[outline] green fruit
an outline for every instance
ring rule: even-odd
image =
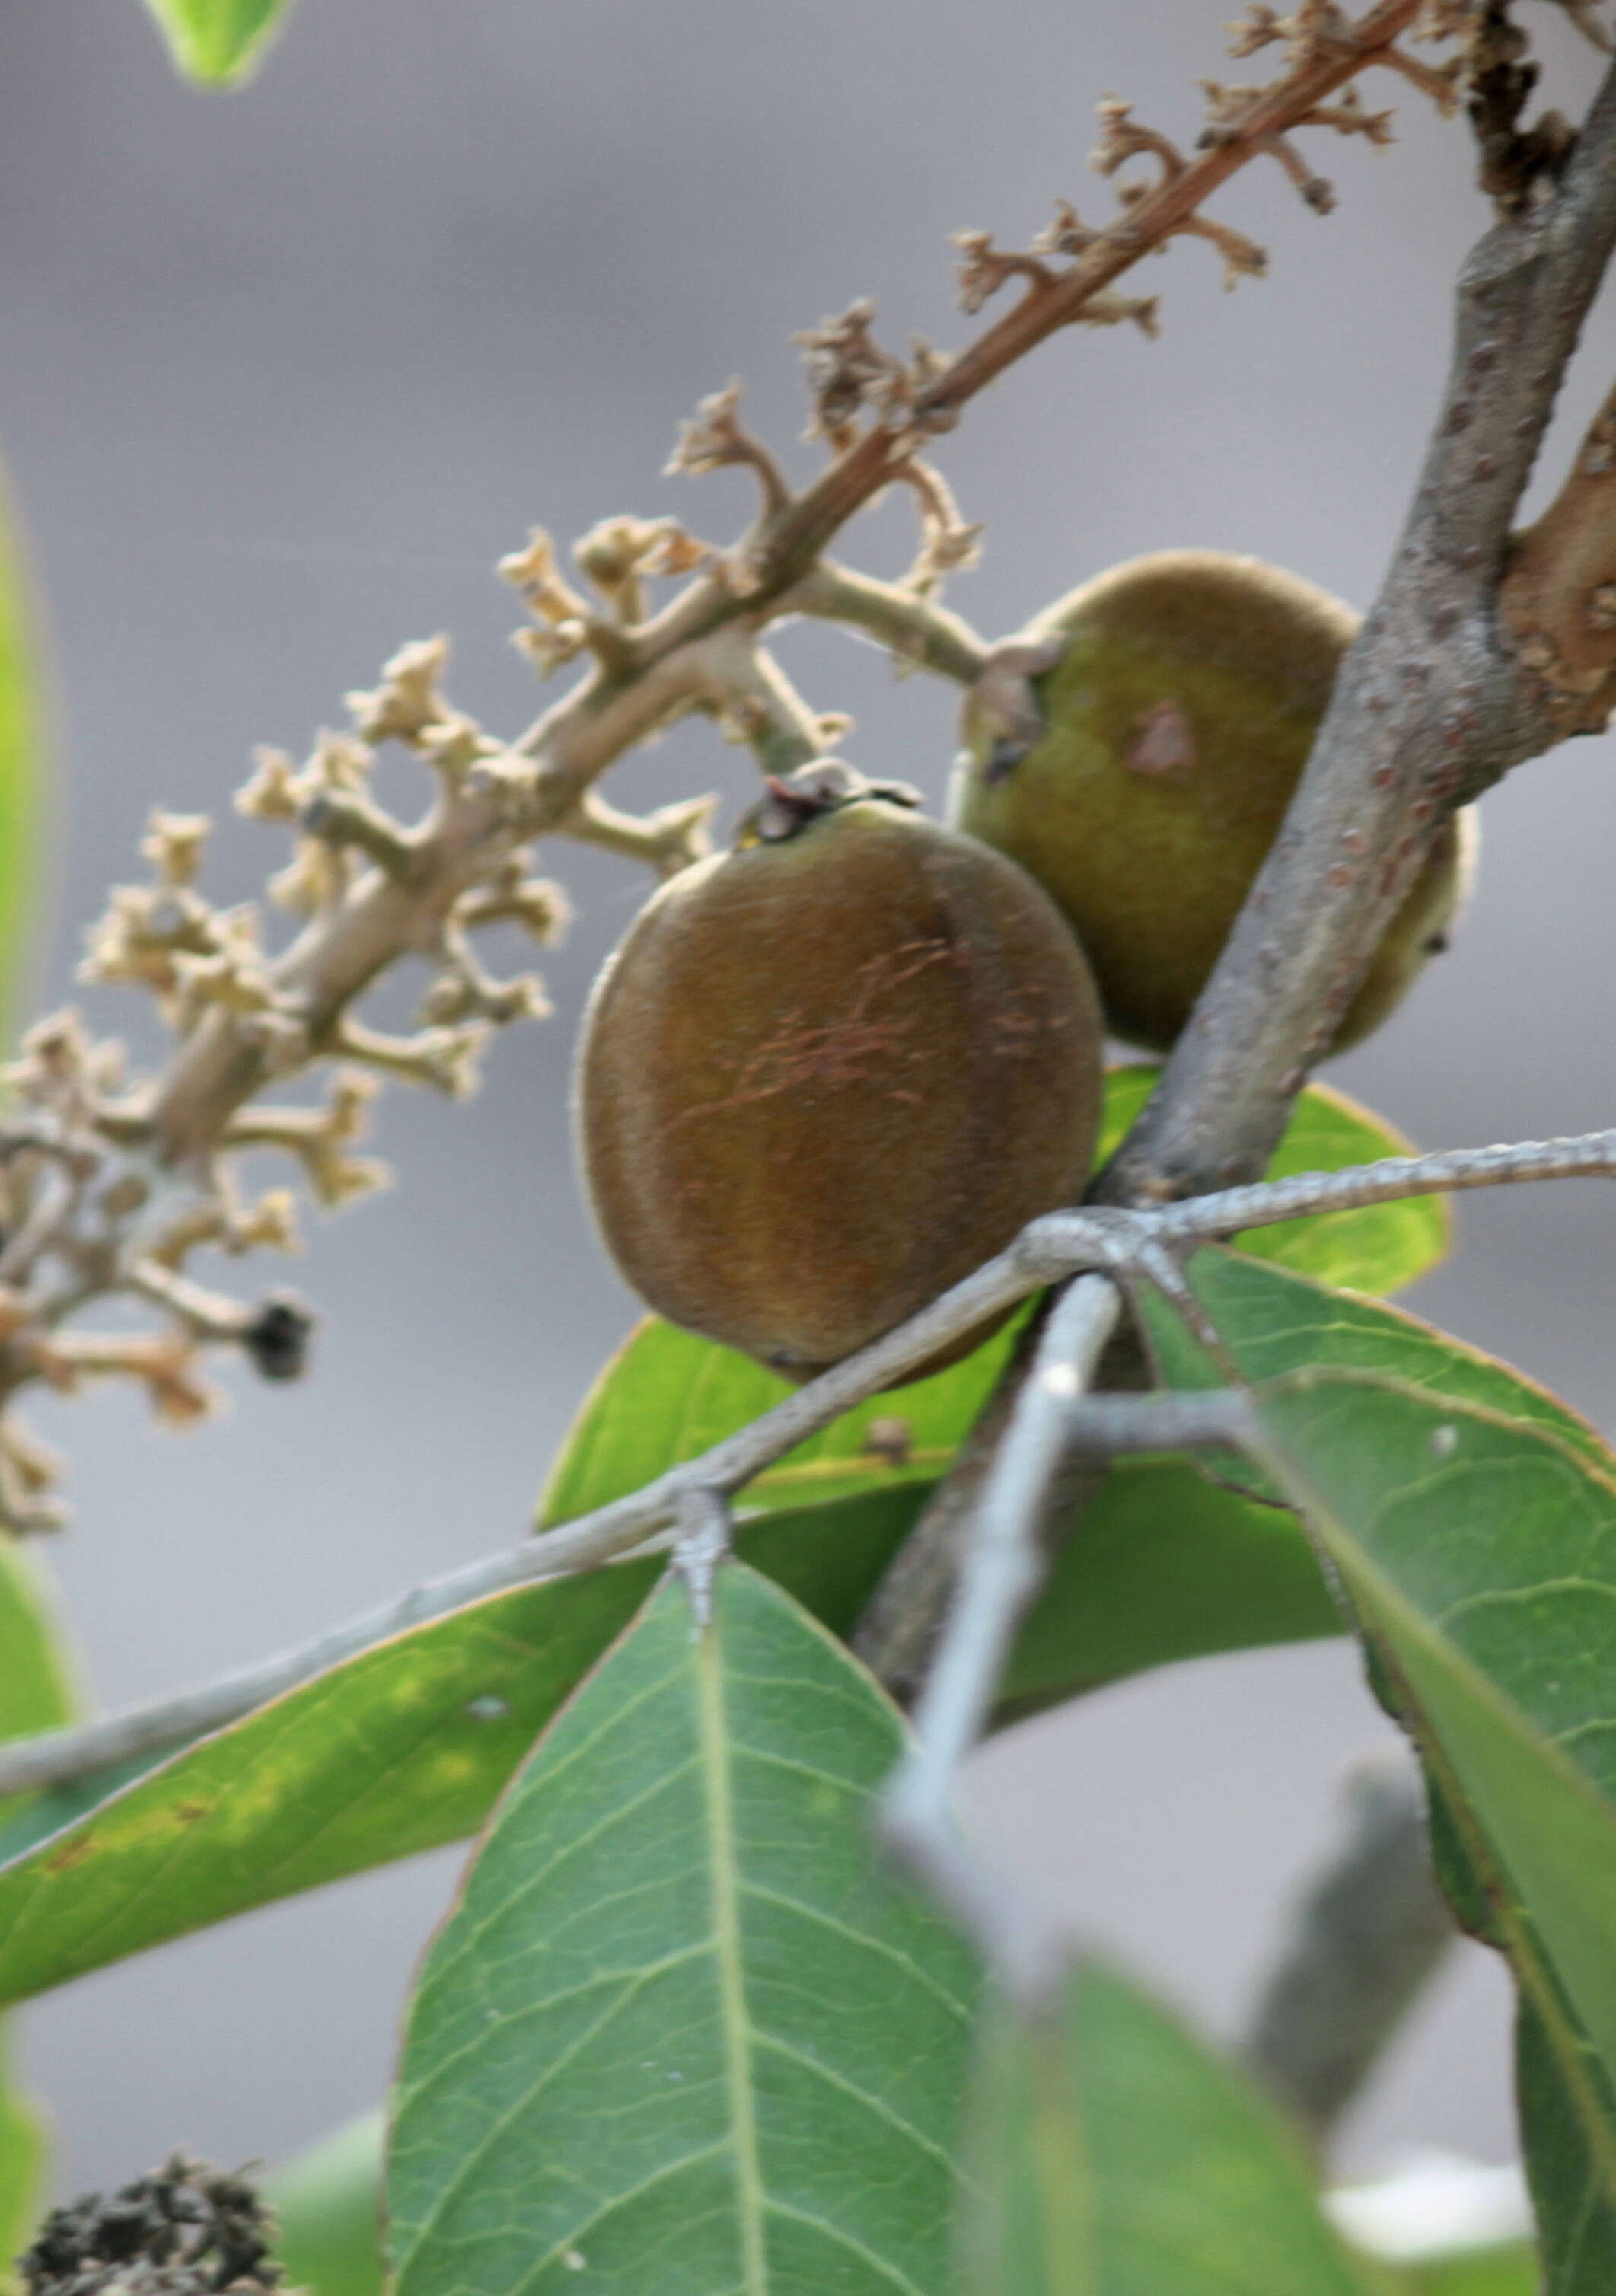
[[[1103,1090],[1101,1016],[1088,967],[1046,896],[1013,863],[913,811],[914,792],[871,784],[833,760],[773,783],[734,849],[683,871],[652,897],[600,976],[586,1021],[576,1095],[581,1160],[600,1232],[625,1278],[660,1315],[799,1380],[808,1379],[897,1325],[1007,1244],[1028,1218],[1077,1200],[1091,1165]]]
[[[1029,742],[1011,740],[1015,703],[988,682],[965,706],[965,750],[951,795],[950,819],[1023,865],[1050,892],[1080,940],[1094,971],[1112,1034],[1162,1051],[1181,1031],[1278,830],[1358,623],[1350,611],[1312,586],[1255,561],[1199,550],[1143,556],[1097,578],[1048,611],[1026,635],[1037,708]],[[1384,1021],[1446,936],[1467,890],[1476,833],[1468,809],[1445,820],[1425,867],[1395,916],[1329,1047],[1341,1052]],[[1039,647],[1065,641],[1054,667],[1045,667]]]

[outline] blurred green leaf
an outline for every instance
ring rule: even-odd
[[[282,25],[289,9],[290,0],[146,0],[166,37],[178,70],[201,84],[225,86],[239,85],[250,76]]]
[[[29,2243],[44,2192],[48,2148],[45,2128],[39,2116],[12,2086],[8,2060],[10,2053],[4,2033],[0,2033],[0,2296],[12,2296],[21,2284],[12,2270],[12,2261]]]
[[[9,493],[0,474],[0,1037],[8,1037],[18,1016],[23,944],[36,904],[40,874],[39,825],[46,759],[37,644],[21,552],[14,541]]]
[[[74,1707],[71,1671],[43,1577],[29,1547],[0,1536],[0,1742],[58,1726],[70,1718]],[[16,1805],[0,1803],[0,1819]]]
[[[1561,1435],[1460,1401],[1363,1374],[1314,1371],[1257,1393],[1265,1459],[1274,1479],[1300,1509],[1349,1594],[1371,1645],[1377,1685],[1415,1735],[1440,1801],[1439,1857],[1459,1907],[1509,1955],[1523,2002],[1518,2090],[1551,2296],[1608,2296],[1616,2243],[1616,1483]]]
[[[68,1665],[59,1644],[48,1603],[30,1554],[0,1537],[0,1741],[50,1727],[70,1719],[71,1709]],[[29,2241],[43,2190],[48,2150],[44,2123],[11,2082],[5,2032],[0,2028],[0,2290],[11,2296],[10,2263]]]
[[[1091,1960],[1076,1966],[1047,2014],[1032,2019],[997,2004],[988,2013],[973,2114],[975,2185],[963,2206],[962,2296],[1372,2296],[1385,2286],[1372,2267],[1356,2265],[1322,2212],[1312,2169],[1300,2143],[1244,2077],[1217,2057],[1133,1981]]]
[[[710,1622],[698,1627],[685,1587],[672,1574],[544,1735],[495,1815],[451,1916],[429,1953],[409,2014],[393,2117],[387,2190],[388,2241],[399,2296],[557,2296],[584,2284],[675,2296],[835,2289],[854,2296],[936,2290],[946,2270],[956,2119],[967,2062],[975,1973],[954,1932],[890,1877],[868,1837],[871,1799],[903,1746],[896,1711],[844,1651],[767,1579],[734,1564],[718,1572]]]
[[[1539,2260],[1533,2247],[1511,2243],[1466,2256],[1456,2256],[1407,2268],[1406,2279],[1400,2283],[1409,2296],[1538,2296],[1542,2284]]]
[[[1453,1218],[1444,1198],[1426,1197],[1290,1220],[1247,1232],[1237,1240],[1240,1250],[1252,1257],[1298,1270],[1332,1284],[1382,1296],[1405,1288],[1441,1261],[1450,1246]],[[1384,1120],[1332,1087],[1313,1084],[1298,1097],[1292,1121],[1264,1177],[1273,1179],[1342,1168],[1412,1152],[1411,1143]],[[1144,1104],[1161,1071],[1155,1065],[1121,1067],[1110,1072],[1100,1158],[1109,1157]]]
[[[382,2296],[381,2194],[385,2116],[378,2107],[275,2169],[265,2180],[264,2192],[278,2219],[275,2252],[289,2290],[311,2292],[311,2296]]]

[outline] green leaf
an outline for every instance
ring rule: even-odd
[[[44,2125],[39,2116],[12,2086],[9,2075],[9,2047],[0,2033],[0,2296],[12,2296],[21,2285],[12,2268],[12,2262],[29,2243],[43,2193],[49,2152]]]
[[[472,1833],[539,1731],[643,1601],[660,1566],[649,1561],[527,1587],[468,1607],[366,1652],[162,1763],[57,1831],[62,1805],[51,1796],[12,1824],[13,1860],[0,1871],[0,2003],[26,1997],[171,1938],[296,1892]],[[817,1510],[806,1536],[802,1518],[783,1514],[746,1535],[742,1549],[842,1634],[849,1630],[912,1520],[919,1496],[905,1489]]]
[[[278,2167],[265,2181],[265,2194],[279,2222],[275,2251],[287,2289],[311,2292],[311,2296],[382,2296],[381,2197],[384,2116],[378,2107]]]
[[[1406,1287],[1444,1259],[1451,1242],[1452,1216],[1444,1198],[1426,1197],[1277,1223],[1241,1235],[1239,1249],[1253,1257],[1292,1268],[1334,1284],[1382,1296]],[[1332,1087],[1309,1084],[1298,1099],[1289,1128],[1266,1172],[1270,1179],[1333,1170],[1412,1152],[1411,1144],[1386,1122]],[[1161,1070],[1146,1063],[1110,1071],[1100,1157],[1109,1157],[1150,1095]]]
[[[1508,1952],[1523,2000],[1519,2079],[1530,2174],[1542,2225],[1550,2296],[1608,2296],[1610,2259],[1616,2254],[1616,1483],[1561,1435],[1447,1397],[1362,1375],[1319,1371],[1258,1392],[1266,1463],[1276,1480],[1302,1511],[1351,1597],[1370,1643],[1380,1685],[1415,1733],[1444,1817],[1438,1839],[1457,1904]]]
[[[539,1502],[541,1523],[547,1528],[627,1495],[744,1427],[794,1390],[749,1358],[653,1317],[641,1323],[604,1367],[577,1414]],[[784,1456],[748,1487],[742,1501],[749,1513],[775,1513],[826,1500],[935,1481],[955,1456],[993,1388],[1013,1345],[1013,1327],[1007,1327],[949,1369],[870,1399]],[[871,1428],[886,1439],[871,1449]]]
[[[25,935],[32,918],[39,880],[39,823],[46,748],[37,659],[37,652],[21,553],[15,544],[8,489],[0,473],[0,1034],[9,1037],[19,1011],[19,979]]]
[[[1198,1251],[1186,1271],[1190,1285],[1243,1379],[1258,1383],[1312,1367],[1349,1369],[1384,1374],[1402,1383],[1491,1409],[1556,1435],[1603,1472],[1616,1472],[1616,1460],[1596,1431],[1550,1391],[1508,1365],[1398,1308],[1347,1293],[1216,1247]],[[1150,1349],[1160,1377],[1169,1385],[1196,1390],[1221,1384],[1226,1375],[1169,1302],[1152,1291],[1141,1301]],[[1219,1462],[1219,1479],[1274,1496],[1260,1471],[1238,1461]]]
[[[1369,2267],[1357,2267],[1325,2218],[1303,2147],[1243,2076],[1210,2053],[1181,2023],[1128,1979],[1091,1960],[1076,1966],[1046,2016],[1030,2019],[997,2005],[989,2015],[975,2103],[975,2185],[964,2208],[962,2276],[966,2296],[1366,2296],[1384,2285]]]
[[[1539,1967],[1538,1944],[1528,1907],[1522,1907],[1520,1939],[1490,1906],[1483,1934],[1510,1955],[1519,1983],[1515,2044],[1516,2096],[1528,2179],[1540,2233],[1544,2296],[1595,2296],[1611,2286],[1611,2264],[1616,2254],[1616,2086],[1611,2081],[1609,2059],[1595,2063],[1575,2005],[1568,2001],[1553,1969]],[[1464,1888],[1475,1871],[1475,1859],[1466,1854]]]
[[[1042,1594],[1022,1625],[1001,1686],[1000,1720],[1008,1720],[1148,1669],[1205,1655],[1341,1634],[1344,1622],[1294,1513],[1216,1485],[1186,1460],[1164,1458],[1129,1461],[1113,1467],[1084,1513],[1077,1533],[1059,1548]]]
[[[30,1551],[15,1541],[0,1538],[0,1742],[58,1726],[70,1718],[74,1705],[70,1669],[62,1644],[50,1598]],[[0,1803],[0,1815],[12,1806]]]
[[[71,1706],[66,1663],[59,1646],[49,1608],[31,1557],[14,1543],[0,1538],[0,1742],[53,1726],[69,1718]],[[6,2038],[0,2028],[0,2292],[12,2296],[11,2261],[29,2242],[44,2185],[48,2150],[44,2123],[10,2081]]]
[[[1536,2251],[1530,2246],[1512,2243],[1463,2256],[1457,2255],[1409,2268],[1405,2284],[1408,2296],[1538,2296],[1542,2285],[1540,2263]]]
[[[545,1735],[496,1813],[454,1912],[429,1953],[408,2019],[391,2136],[386,2211],[398,2296],[567,2296],[580,2284],[674,2296],[832,2289],[859,2296],[936,2290],[944,2276],[955,2173],[954,2124],[967,2062],[975,1974],[953,1932],[886,1874],[867,1839],[872,1796],[902,1750],[898,1718],[859,1668],[779,1589],[738,1564],[719,1571],[711,1623],[698,1628],[685,1587],[671,1576]]]
[[[202,85],[237,86],[249,78],[283,22],[291,0],[146,0],[167,39],[176,66],[184,74]]]
[[[1083,1514],[1080,1534],[1060,1549],[1043,1595],[1024,1624],[1003,1687],[1006,1710],[1018,1712],[1150,1667],[1214,1652],[1339,1633],[1343,1622],[1294,1514],[1271,1503],[1279,1496],[1261,1472],[1236,1460],[1218,1460],[1215,1480],[1185,1460],[1148,1459],[1115,1465]],[[1243,1377],[1258,1383],[1317,1365],[1387,1374],[1410,1386],[1494,1410],[1557,1437],[1601,1471],[1616,1474],[1616,1462],[1598,1434],[1558,1398],[1516,1371],[1393,1306],[1354,1296],[1243,1254],[1207,1248],[1190,1261],[1187,1278]],[[1194,1388],[1219,1383],[1223,1375],[1166,1301],[1147,1291],[1141,1302],[1158,1369],[1169,1384]]]

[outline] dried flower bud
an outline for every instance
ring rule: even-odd
[[[300,1377],[306,1369],[316,1320],[310,1311],[292,1293],[270,1294],[260,1305],[242,1334],[242,1347],[261,1376],[271,1382],[288,1382]]]

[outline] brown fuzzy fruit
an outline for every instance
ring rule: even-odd
[[[1002,701],[984,688],[966,704],[966,752],[951,797],[950,818],[1027,867],[1061,906],[1093,966],[1112,1035],[1161,1051],[1180,1033],[1271,845],[1309,751],[1358,618],[1320,589],[1256,561],[1200,550],[1141,557],[1100,576],[1042,616],[1027,634],[1029,662],[1037,665],[1040,642],[1056,641],[1059,659],[1035,679],[1034,739],[1005,740]],[[1474,842],[1473,814],[1450,816],[1351,1000],[1329,1048],[1339,1053],[1381,1024],[1444,939],[1465,893]]]
[[[580,1154],[600,1232],[624,1276],[658,1313],[801,1381],[892,1329],[1005,1246],[1029,1218],[1077,1200],[1092,1162],[1103,1090],[1101,1014],[1088,967],[1049,899],[1015,864],[914,812],[914,793],[871,784],[831,760],[774,784],[734,849],[683,871],[652,897],[600,976],[586,1021],[577,1085]]]

